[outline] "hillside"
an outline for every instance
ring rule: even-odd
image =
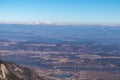
[[[13,63],[8,62],[0,60],[0,80],[55,80],[57,79],[49,78],[47,77],[42,74],[40,74],[36,72],[33,70],[27,68],[21,67]]]

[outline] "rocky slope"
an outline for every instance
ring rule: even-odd
[[[8,62],[0,60],[0,80],[57,80],[46,76],[43,76],[43,74],[39,74],[33,70],[19,66],[13,63]]]

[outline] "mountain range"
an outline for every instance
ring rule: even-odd
[[[52,43],[57,43],[70,42],[74,43],[74,42],[78,43],[83,42],[94,42],[102,44],[119,44],[120,42],[120,28],[118,25],[117,27],[113,26],[93,25],[50,25],[40,24],[34,25],[18,24],[0,24],[0,40],[4,40],[17,41],[30,41],[35,42]]]

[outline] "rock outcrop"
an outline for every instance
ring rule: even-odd
[[[33,70],[19,66],[13,63],[8,62],[0,60],[0,80],[57,80],[55,79],[49,78],[49,77],[38,74]]]

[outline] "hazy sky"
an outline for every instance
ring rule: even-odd
[[[91,24],[111,24],[120,24],[120,0],[0,0],[0,22],[8,21],[13,22],[49,22],[66,23],[79,23],[86,24],[84,23]]]

